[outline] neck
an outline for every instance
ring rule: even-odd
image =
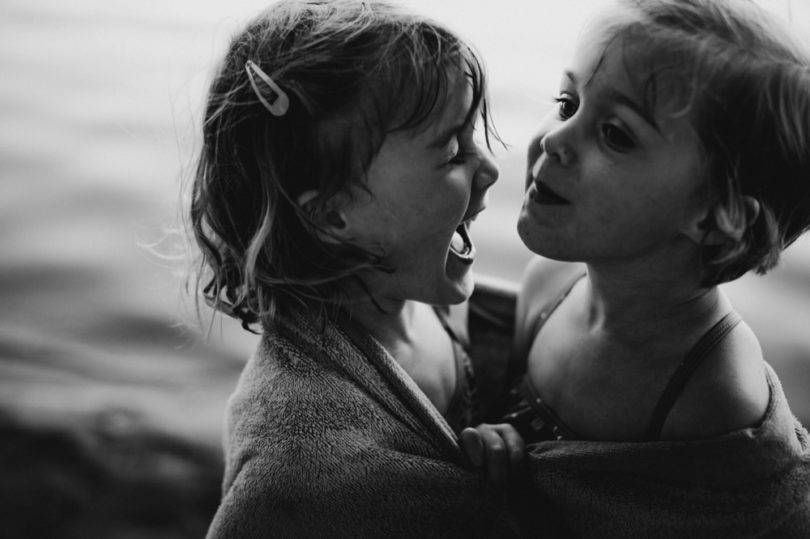
[[[344,306],[344,310],[373,337],[384,346],[388,348],[390,344],[410,341],[412,336],[416,318],[417,306],[416,301],[392,300],[382,297],[376,296],[372,299],[366,292],[353,294],[351,299]]]
[[[617,263],[601,262],[588,264],[589,285],[587,292],[587,322],[591,328],[600,328],[615,332],[650,333],[642,329],[667,332],[674,327],[684,329],[703,324],[720,310],[728,307],[717,286],[705,287],[700,284],[701,276],[697,259],[683,260],[682,264],[674,263],[670,260],[663,264],[655,264],[647,260]]]

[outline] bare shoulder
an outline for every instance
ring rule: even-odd
[[[584,273],[585,267],[582,263],[563,262],[536,256],[528,264],[522,277],[516,304],[514,352],[520,356],[526,354],[531,344],[530,340],[542,310],[564,291],[564,287],[577,275]]]
[[[662,436],[668,439],[684,439],[709,437],[758,424],[766,412],[770,399],[770,391],[764,362],[759,342],[751,329],[744,323],[740,323],[712,352],[703,362],[687,385],[668,417]]]

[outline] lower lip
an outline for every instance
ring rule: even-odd
[[[544,216],[547,217],[553,215],[571,208],[571,204],[561,204],[549,203],[537,200],[538,193],[536,187],[533,183],[526,191],[524,199],[523,209],[536,217]]]
[[[567,206],[571,204],[560,203],[542,200],[539,195],[539,193],[536,184],[532,183],[527,190],[525,195],[533,204],[537,205],[541,205],[545,207],[563,206]]]
[[[476,253],[475,247],[470,238],[471,248],[469,253],[465,255],[461,255],[456,252],[451,248],[448,249],[447,260],[452,260],[456,262],[461,265],[471,266],[474,260]]]
[[[460,267],[465,267],[469,268],[473,263],[473,259],[465,257],[463,258],[458,255],[453,251],[449,249],[447,257],[447,264],[448,268],[451,264]]]
[[[549,197],[545,197],[540,194],[536,185],[537,184],[532,183],[527,193],[532,201],[536,204],[546,206],[566,206],[571,204],[566,202],[561,202],[555,198],[549,200]]]
[[[447,257],[444,270],[449,283],[453,283],[453,287],[460,287],[465,291],[465,295],[471,293],[471,288],[467,290],[471,285],[469,280],[471,276],[472,265],[471,261],[459,258],[451,251]]]

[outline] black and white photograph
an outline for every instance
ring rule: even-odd
[[[2,0],[0,15],[0,538],[491,538],[810,537],[810,29],[810,0],[144,0]]]

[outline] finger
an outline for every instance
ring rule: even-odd
[[[501,425],[497,425],[496,429],[504,441],[507,451],[512,471],[517,471],[522,465],[525,455],[525,443],[522,437],[512,425],[506,424]]]
[[[481,435],[476,429],[468,427],[461,432],[462,447],[470,460],[474,466],[479,467],[483,466],[484,444]]]
[[[487,429],[480,432],[482,436],[485,450],[486,465],[489,477],[495,484],[504,484],[507,480],[509,468],[509,461],[505,443],[498,432],[493,429]]]

